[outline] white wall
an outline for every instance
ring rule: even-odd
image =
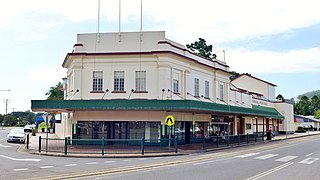
[[[279,130],[282,131],[294,132],[296,129],[294,122],[294,118],[293,105],[288,103],[276,102],[278,103],[274,103],[274,105],[275,109],[285,117],[282,125],[281,125]]]

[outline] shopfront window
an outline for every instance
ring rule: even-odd
[[[144,135],[145,123],[143,122],[129,122],[129,138],[132,139],[140,139],[144,137]]]
[[[176,122],[174,128],[175,126],[175,136],[176,136],[178,140],[184,140],[185,138],[185,122]]]

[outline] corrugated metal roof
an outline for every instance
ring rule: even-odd
[[[276,109],[267,107],[252,105],[252,108],[241,107],[214,103],[191,100],[162,100],[132,99],[115,99],[111,100],[31,100],[31,109],[34,111],[52,111],[75,110],[140,110],[181,111],[193,112],[212,113],[223,113],[227,114],[257,116],[273,118],[280,119],[284,118]]]

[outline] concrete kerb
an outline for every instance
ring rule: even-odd
[[[17,149],[20,151],[27,152],[32,154],[48,156],[65,157],[89,158],[143,158],[156,157],[175,156],[192,154],[205,152],[220,151],[226,149],[248,146],[257,145],[257,144],[273,142],[286,140],[291,139],[300,138],[309,136],[320,135],[320,131],[316,131],[318,132],[313,132],[309,134],[288,134],[287,136],[283,135],[275,136],[277,137],[273,139],[269,141],[269,140],[253,143],[236,145],[230,146],[226,146],[218,148],[209,149],[203,150],[181,150],[177,152],[179,153],[169,152],[146,154],[143,155],[139,154],[103,154],[105,155],[97,154],[68,154],[66,155],[62,153],[40,152],[39,153],[37,149],[32,149],[26,150],[25,146],[25,144],[21,150],[21,148]],[[39,136],[32,136],[33,137],[30,139],[34,139],[37,141]],[[34,143],[38,146],[38,143],[34,141],[30,141],[30,143]]]

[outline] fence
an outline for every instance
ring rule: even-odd
[[[178,151],[188,150],[192,150],[203,151],[216,149],[225,147],[242,145],[243,144],[250,144],[259,142],[264,141],[264,133],[255,133],[253,134],[243,134],[228,136],[230,135],[222,136],[212,136],[200,138],[191,138],[189,144],[184,144],[180,142],[177,138],[167,139],[103,139],[73,139],[67,138],[63,139],[51,138],[43,138],[39,135],[38,148],[38,152],[48,152],[64,154],[64,155],[71,154],[99,154],[103,155],[108,154],[138,154],[145,155],[143,154],[162,153],[178,153]]]

